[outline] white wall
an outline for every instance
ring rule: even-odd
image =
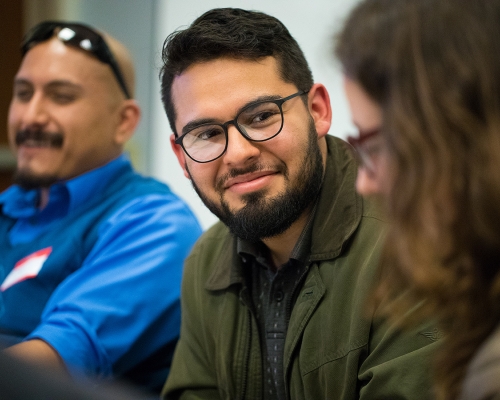
[[[161,62],[160,56],[162,44],[167,35],[177,29],[188,26],[193,20],[204,12],[215,7],[237,7],[262,11],[277,17],[284,23],[302,48],[311,67],[315,81],[325,84],[330,94],[333,111],[332,135],[343,137],[353,130],[350,120],[346,102],[343,96],[340,72],[332,56],[332,38],[346,14],[359,0],[311,0],[307,2],[300,0],[157,0],[155,16],[157,57],[155,63],[158,72]],[[217,220],[204,206],[192,188],[188,179],[184,175],[169,145],[170,128],[161,104],[159,94],[160,90],[158,78],[153,83],[151,103],[153,119],[151,123],[153,137],[152,138],[151,170],[153,175],[168,183],[172,189],[189,203],[205,229]],[[157,73],[152,74],[157,78]]]
[[[187,26],[202,13],[214,7],[238,7],[263,11],[276,17],[284,23],[301,46],[310,64],[315,81],[325,84],[329,91],[333,110],[333,122],[330,134],[342,137],[353,130],[341,86],[341,76],[332,54],[332,38],[346,14],[359,0],[258,0],[24,0],[27,11],[27,28],[42,19],[58,18],[86,22],[110,33],[124,43],[133,53],[137,75],[137,98],[143,110],[142,120],[134,137],[127,147],[135,167],[141,172],[151,175],[169,184],[172,189],[189,203],[205,230],[217,219],[207,210],[192,188],[189,180],[185,178],[169,145],[170,128],[160,101],[160,90],[158,74],[161,63],[161,50],[164,39],[173,31]]]

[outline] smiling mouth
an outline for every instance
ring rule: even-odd
[[[221,195],[227,191],[233,191],[243,193],[248,193],[264,189],[266,186],[266,181],[269,185],[271,179],[277,175],[281,175],[287,180],[287,168],[283,161],[278,161],[270,163],[256,163],[243,168],[232,168],[226,173],[217,179],[215,186],[215,190]]]
[[[224,189],[228,189],[234,186],[249,184],[263,178],[276,174],[276,171],[260,171],[252,173],[245,174],[234,177],[236,178],[231,178],[227,180],[224,186]]]

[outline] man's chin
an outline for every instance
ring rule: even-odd
[[[50,186],[59,180],[57,176],[53,175],[43,174],[35,174],[29,171],[16,170],[13,177],[13,182],[26,190],[35,189],[46,187]]]

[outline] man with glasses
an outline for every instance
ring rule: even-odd
[[[372,204],[357,195],[354,187],[357,166],[349,144],[328,134],[332,115],[328,92],[324,86],[314,82],[303,53],[280,21],[263,13],[230,8],[209,10],[188,27],[169,36],[164,44],[161,76],[162,98],[172,131],[171,144],[184,173],[208,208],[222,220],[202,236],[186,261],[182,293],[182,327],[171,371],[163,392],[164,399],[190,398],[205,399],[425,399],[432,396],[427,374],[427,357],[436,344],[432,326],[405,333],[376,317],[378,309],[367,302],[367,295],[376,279],[377,263],[383,239],[381,218]]]
[[[139,121],[141,111],[134,98],[134,73],[131,58],[122,43],[85,25],[55,21],[38,24],[26,36],[22,44],[23,60],[14,80],[13,94],[8,117],[8,134],[11,147],[17,158],[16,183],[0,195],[0,341],[9,353],[49,366],[68,370],[71,374],[105,378],[128,379],[158,393],[168,373],[172,353],[179,334],[180,318],[179,292],[183,261],[202,230],[186,204],[173,194],[166,185],[135,173],[123,150],[123,146],[132,135]]]

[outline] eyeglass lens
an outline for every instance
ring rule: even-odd
[[[381,156],[384,151],[385,147],[384,139],[379,130],[378,129],[357,138],[351,137],[348,138],[349,143],[354,147],[361,163],[366,169],[372,173],[375,173]]]
[[[247,138],[253,141],[266,141],[279,133],[283,124],[283,119],[281,110],[279,105],[273,102],[264,102],[251,105],[241,111],[233,122],[239,131]],[[183,138],[183,145],[185,150],[194,160],[202,162],[210,161],[222,155],[226,148],[227,140],[226,130],[229,123],[223,125],[212,124],[202,125],[188,132]]]

